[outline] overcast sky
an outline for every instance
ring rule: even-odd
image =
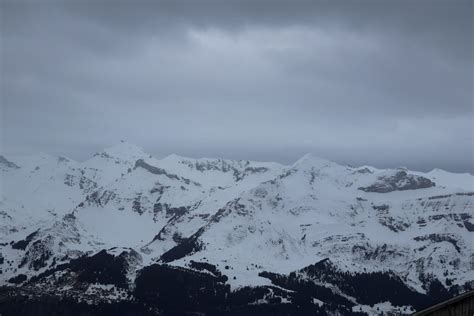
[[[343,163],[356,165],[367,164],[383,167],[405,166],[426,171],[438,167],[457,172],[473,172],[474,138],[473,119],[473,1],[440,0],[320,1],[274,1],[264,0],[242,1],[15,1],[1,0],[1,151],[7,154],[24,154],[42,152],[66,155],[82,161],[94,153],[123,139],[143,147],[147,152],[160,156],[172,153],[194,157],[208,156],[241,159],[269,160],[291,163],[307,152]]]

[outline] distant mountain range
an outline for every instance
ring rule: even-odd
[[[456,174],[437,169],[426,173],[404,169],[377,169],[369,166],[350,167],[309,155],[288,166],[270,162],[238,161],[206,158],[194,159],[171,155],[163,159],[155,159],[132,144],[122,143],[96,154],[84,163],[44,154],[20,158],[0,156],[0,315],[120,315],[356,315],[395,312],[405,314],[474,287],[474,175]]]

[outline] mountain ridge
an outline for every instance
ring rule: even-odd
[[[278,286],[272,278],[262,277],[263,272],[275,273],[289,279],[283,283],[294,289],[298,283],[302,292],[312,288],[312,308],[334,309],[323,297],[331,297],[326,290],[348,298],[350,302],[334,307],[345,311],[370,313],[375,307],[368,307],[365,300],[351,296],[349,289],[333,280],[315,289],[310,280],[294,280],[291,274],[329,258],[338,270],[359,275],[370,273],[392,274],[401,280],[402,285],[421,295],[429,294],[431,284],[438,284],[446,291],[443,295],[470,288],[474,279],[472,235],[474,231],[474,176],[435,170],[425,173],[405,169],[379,169],[367,166],[359,167],[345,166],[308,154],[287,167],[278,163],[204,158],[195,159],[172,155],[157,160],[133,144],[121,143],[96,154],[85,162],[77,162],[64,157],[40,156],[18,162],[3,158],[18,167],[0,169],[3,185],[0,204],[0,271],[0,284],[21,291],[53,283],[65,291],[51,292],[54,297],[68,291],[53,278],[66,270],[75,275],[81,270],[68,262],[93,257],[100,252],[123,248],[133,252],[131,264],[124,270],[126,275],[128,295],[138,295],[132,291],[146,267],[169,265],[179,274],[194,271],[199,264],[215,272],[198,271],[226,277],[206,284],[226,284],[233,295],[249,288],[267,293],[260,303],[265,305],[277,298],[282,302],[299,298],[275,294],[271,287]],[[389,311],[407,311],[420,306],[410,301],[399,307],[380,301],[376,305]],[[79,279],[68,285],[97,289],[94,279]],[[123,291],[114,287],[109,289],[115,301],[124,302]],[[94,264],[105,264],[106,256],[99,260]],[[78,302],[87,298],[75,293]],[[92,301],[101,301],[98,293]]]

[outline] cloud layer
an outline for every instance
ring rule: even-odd
[[[473,5],[471,1],[282,1],[202,1],[116,2],[104,1],[1,2],[2,38],[1,47],[2,151],[15,154],[42,151],[65,154],[80,160],[88,157],[92,152],[124,139],[142,146],[151,153],[163,155],[173,152],[191,156],[213,156],[293,162],[306,151],[349,164],[370,164],[383,167],[404,165],[425,170],[437,167],[463,172],[473,172]]]

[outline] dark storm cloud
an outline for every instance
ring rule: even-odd
[[[156,154],[175,152],[183,155],[292,161],[306,151],[345,163],[386,166],[407,165],[414,168],[429,169],[435,166],[457,171],[473,171],[473,12],[472,1],[261,1],[22,1],[2,2],[1,82],[3,151],[14,153],[42,151],[66,154],[82,160],[94,151],[125,138]]]

